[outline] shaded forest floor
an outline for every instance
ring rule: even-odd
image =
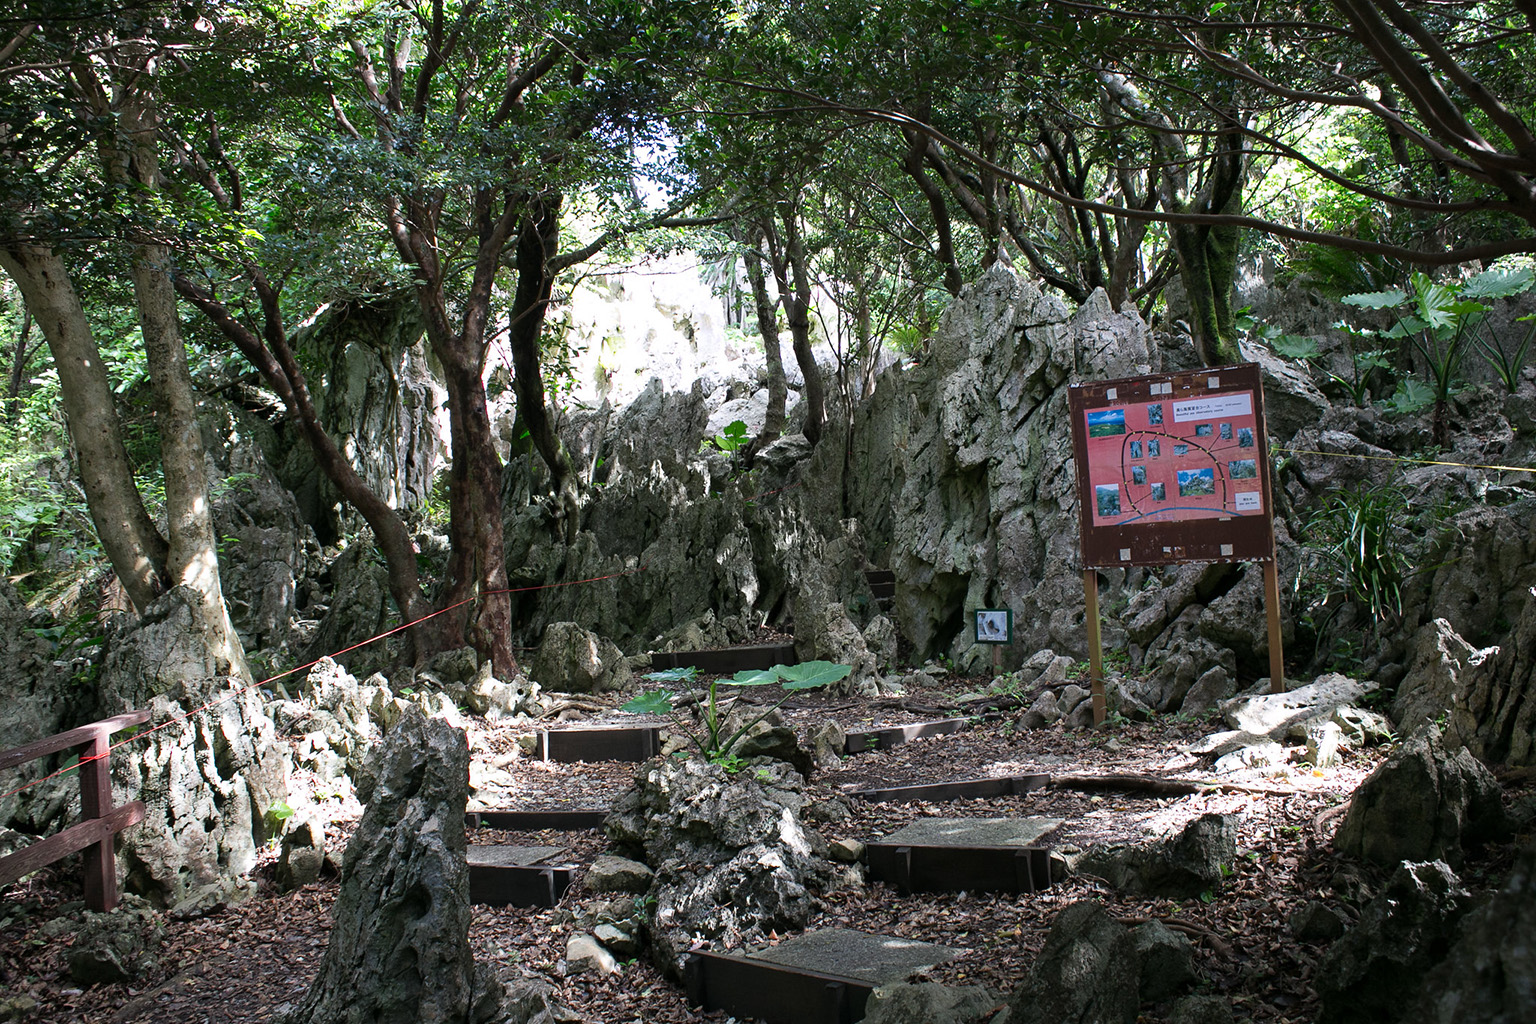
[[[983,984],[1005,998],[1021,981],[1058,911],[1076,900],[1097,899],[1124,920],[1163,919],[1197,941],[1200,989],[1231,999],[1235,1020],[1298,1022],[1317,1018],[1314,972],[1326,947],[1299,943],[1287,924],[1290,912],[1313,898],[1353,907],[1375,879],[1335,856],[1329,845],[1339,806],[1386,752],[1381,748],[1346,753],[1342,765],[1321,771],[1304,764],[1217,777],[1185,748],[1217,725],[1169,716],[1094,732],[1017,728],[1014,714],[978,723],[967,731],[851,756],[815,776],[812,789],[835,790],[1018,774],[1130,774],[1241,783],[1253,791],[1214,790],[1178,798],[1054,788],[1003,799],[869,804],[854,800],[848,818],[818,827],[827,839],[874,840],[918,818],[1041,815],[1066,819],[1057,847],[1133,841],[1170,834],[1201,813],[1216,811],[1239,816],[1239,854],[1222,884],[1190,900],[1146,899],[1119,894],[1097,879],[1079,874],[1037,895],[901,894],[879,883],[829,894],[811,924],[906,936],[966,949],[970,953],[933,969],[926,979],[952,984]],[[169,921],[159,967],[130,984],[74,988],[65,964],[78,906],[78,872],[66,862],[12,887],[0,901],[0,985],[8,995],[29,994],[39,1005],[31,1020],[99,1024],[227,1024],[279,1020],[311,982],[326,945],[335,878],[282,895],[272,882],[275,850],[267,850],[258,873],[258,897],[198,921]],[[681,991],[641,959],[613,974],[565,976],[564,946],[593,895],[578,881],[553,910],[475,907],[471,939],[479,957],[494,961],[506,974],[534,974],[555,982],[579,1018],[592,1024],[726,1020],[688,1008]],[[523,756],[510,764],[522,808],[608,805],[631,781],[634,764],[545,764]],[[798,696],[787,717],[799,728],[834,718],[850,730],[919,720],[980,681],[957,679],[898,701]],[[509,832],[481,829],[469,841],[567,847],[563,861],[588,863],[608,845],[599,832]],[[1501,846],[1463,870],[1469,888],[1495,886],[1508,866],[1509,848]],[[514,749],[513,728],[505,727],[496,747]]]

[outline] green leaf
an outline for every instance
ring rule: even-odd
[[[824,661],[811,661],[792,666],[783,666],[780,670],[784,678],[784,689],[789,690],[803,690],[825,686],[843,679],[851,673],[851,666]]]
[[[693,680],[697,673],[697,666],[684,666],[665,670],[660,670],[646,673],[642,678],[658,682],[684,682]]]
[[[1406,292],[1400,289],[1390,289],[1382,292],[1356,293],[1343,296],[1340,301],[1345,304],[1363,308],[1376,309],[1391,308],[1400,305],[1407,300],[1408,296]]]
[[[1317,357],[1319,353],[1318,343],[1315,338],[1295,335],[1280,335],[1272,340],[1271,344],[1276,354],[1282,357],[1298,360],[1308,360]]]
[[[755,686],[770,685],[780,681],[780,670],[783,666],[776,666],[769,669],[751,669],[739,671],[731,679],[720,681],[725,684],[744,686]]]
[[[637,696],[621,706],[619,710],[637,714],[652,714],[663,715],[670,714],[673,710],[673,702],[674,694],[670,691],[661,690],[647,692]]]
[[[1430,387],[1415,379],[1409,378],[1399,382],[1396,391],[1385,404],[1387,411],[1397,415],[1408,415],[1416,413],[1433,405],[1435,401],[1435,393]]]
[[[1461,289],[1461,295],[1465,298],[1473,299],[1482,298],[1502,298],[1524,293],[1536,285],[1536,271],[1521,269],[1493,269],[1475,275],[1464,283]]]

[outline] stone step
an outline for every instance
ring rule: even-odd
[[[536,847],[472,845],[466,851],[469,873],[469,897],[472,904],[529,908],[547,908],[555,906],[559,898],[572,883],[577,866],[571,865],[556,865],[541,863],[566,852],[562,847]]]
[[[1052,776],[1041,774],[1030,774],[948,782],[849,791],[847,795],[871,802],[891,802],[915,800],[938,801],[979,798],[980,799],[1020,795],[1046,787],[1050,782]]]
[[[678,668],[694,667],[702,674],[733,674],[739,671],[771,668],[781,664],[787,665],[799,663],[793,643],[775,643],[771,644],[747,645],[704,651],[658,652],[651,654],[651,669],[657,671]]]
[[[633,762],[646,761],[660,752],[660,726],[598,726],[541,730],[537,735],[538,744],[536,755],[542,761],[564,763],[608,761]]]
[[[736,1017],[755,1018],[769,1024],[853,1024],[863,1018],[869,994],[878,986],[906,978],[915,973],[959,956],[966,951],[908,939],[841,929],[825,929],[802,934],[754,954],[698,952],[691,954],[685,966],[684,979],[689,1002],[708,1011],[722,1010]]]
[[[552,810],[527,810],[493,809],[471,812],[466,815],[466,827],[471,829],[482,827],[518,831],[531,831],[552,830],[573,831],[600,828],[610,812],[607,808]]]
[[[1063,819],[1039,817],[999,818],[921,819],[865,847],[869,878],[889,884],[902,893],[963,891],[1027,894],[1047,889],[1052,883],[1050,849],[1038,841],[1061,826]]]

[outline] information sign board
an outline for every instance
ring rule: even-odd
[[[1087,383],[1069,388],[1076,471],[1081,506],[1082,550],[1085,568],[1218,561],[1270,561],[1273,556],[1270,487],[1261,380],[1256,363]]]

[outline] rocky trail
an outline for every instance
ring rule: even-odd
[[[990,818],[1033,815],[1064,819],[1048,842],[1067,860],[1098,844],[1135,843],[1176,833],[1203,814],[1231,815],[1236,824],[1236,852],[1210,887],[1184,898],[1132,896],[1084,869],[1037,894],[900,893],[883,883],[842,886],[822,896],[810,927],[841,927],[944,944],[967,952],[929,970],[924,979],[951,985],[984,985],[1002,1001],[1021,984],[1060,910],[1080,900],[1094,899],[1124,923],[1160,921],[1192,942],[1191,976],[1140,1019],[1159,1021],[1198,1011],[1198,1002],[1172,1003],[1186,993],[1218,997],[1244,1020],[1312,1021],[1320,1011],[1315,980],[1320,956],[1383,877],[1339,858],[1329,845],[1342,803],[1383,756],[1384,747],[1347,750],[1340,764],[1323,770],[1299,763],[1214,776],[1209,760],[1187,752],[1213,725],[1192,717],[1165,717],[1093,731],[1021,727],[1015,713],[984,718],[962,731],[840,758],[816,774],[807,792],[820,811],[808,816],[827,840],[866,843],[925,818]],[[333,871],[295,892],[281,894],[274,882],[276,850],[264,850],[257,897],[192,920],[173,920],[145,910],[166,932],[154,964],[133,981],[82,988],[71,980],[69,962],[80,920],[77,872],[67,861],[13,888],[0,908],[0,981],[6,992],[15,1019],[57,1022],[207,1024],[279,1020],[309,987],[328,939],[329,911],[338,890]],[[553,909],[475,907],[470,943],[503,977],[546,982],[577,1020],[596,1022],[724,1020],[689,1007],[681,989],[640,956],[610,972],[574,970],[567,958],[567,939],[589,926],[613,895],[590,892],[579,877]],[[1224,783],[1194,794],[1170,796],[1072,784],[1001,798],[871,803],[844,795],[860,788],[1019,774],[1192,780]],[[506,762],[519,809],[610,805],[631,784],[637,766],[620,763],[547,764],[521,755]],[[919,710],[949,706],[978,680],[953,679],[895,701],[800,697],[785,714],[800,734],[834,720],[847,732],[920,720]],[[599,831],[513,832],[478,828],[469,842],[562,847],[561,860],[588,866],[611,845]],[[1463,885],[1486,888],[1507,872],[1513,846],[1492,846],[1462,870]],[[484,748],[520,751],[517,725],[470,720]],[[358,808],[337,803],[332,826],[344,836]]]

